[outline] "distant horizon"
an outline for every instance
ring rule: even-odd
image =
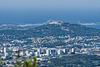
[[[92,22],[90,23],[90,22],[80,22],[79,20],[78,22],[65,22],[65,23],[70,23],[70,24],[79,24],[83,26],[90,27],[90,28],[96,28],[96,29],[100,29],[100,22],[96,22],[96,23],[94,23]],[[5,24],[9,26],[9,24],[14,24],[15,26],[16,24],[20,26],[23,26],[24,25],[24,26],[32,26],[32,27],[37,27],[46,24],[46,23],[50,23],[48,21],[43,23],[1,23],[2,26],[4,24],[5,25]],[[56,20],[49,19],[52,20],[52,23],[53,21],[55,22]],[[61,21],[61,20],[57,20],[57,21]],[[50,21],[51,22],[51,21]],[[63,21],[64,22],[64,21]]]
[[[79,12],[81,13],[75,12],[64,12],[66,13],[62,12],[57,12],[59,13],[53,12],[46,12],[48,13],[43,12],[39,13],[40,12],[29,12],[31,11],[27,12],[22,13],[24,12],[1,12],[0,10],[0,23],[42,23],[46,22],[50,19],[56,20],[60,20],[66,22],[79,22],[77,21],[84,22],[91,22],[89,23],[96,22],[100,22],[100,15],[98,13],[100,12],[90,12],[92,13],[86,12]]]
[[[41,0],[43,1],[39,0],[0,0],[0,23],[43,23],[49,20],[49,19],[58,20],[64,21],[67,22],[78,22],[76,21],[85,22],[100,22],[100,0],[74,0],[76,1],[72,0],[68,1],[70,0]]]

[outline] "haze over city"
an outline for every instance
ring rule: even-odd
[[[0,0],[0,67],[100,67],[100,0]]]
[[[49,20],[50,19],[57,20],[61,20],[67,22],[67,21],[72,22],[72,21],[77,22],[77,21],[86,22],[99,22],[100,20],[100,0],[69,0],[71,1],[67,0],[0,0],[0,23],[43,23]]]

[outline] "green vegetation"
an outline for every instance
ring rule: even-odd
[[[2,66],[2,60],[0,58],[0,66]]]
[[[22,63],[19,61],[18,60],[14,66],[15,67],[37,67],[36,63],[37,59],[35,55],[33,59],[34,59],[33,61],[31,57],[30,60],[26,60],[25,58],[24,63]]]
[[[21,61],[17,61],[17,59],[21,59],[23,56],[20,55],[20,51],[22,50],[18,50],[17,52],[16,50],[17,55],[16,64],[15,63],[14,67],[37,67],[36,63],[37,59],[35,55],[32,59],[32,56],[28,61],[25,57],[24,62],[25,63],[19,62]]]
[[[87,44],[90,44],[92,42],[99,42],[100,40],[100,39],[96,40],[89,41],[85,41],[82,39],[81,41],[77,41],[76,39],[73,41],[67,42],[67,44],[63,41],[68,39],[66,38],[59,38],[59,36],[68,36],[69,34],[70,38],[76,38],[78,36],[85,37],[85,36],[89,37],[94,36],[100,36],[100,30],[98,29],[90,28],[80,25],[76,24],[62,23],[61,25],[53,24],[45,24],[41,26],[33,28],[34,29],[30,28],[27,30],[2,30],[0,31],[0,35],[4,35],[2,36],[0,36],[1,43],[2,42],[11,42],[13,40],[23,40],[28,41],[23,43],[24,44],[29,44],[34,43],[40,46],[39,44],[44,45],[41,47],[55,47],[61,45],[59,46],[70,44],[76,43],[74,42],[80,43],[82,42],[83,44],[83,42]],[[37,38],[41,38],[40,41],[42,42],[38,42],[38,40],[36,43],[32,41],[33,40],[28,38],[35,38],[33,39],[37,40]],[[47,37],[53,37],[51,41],[50,40],[49,38],[45,38]],[[16,43],[16,45],[20,43],[16,42],[14,42],[15,45]],[[81,48],[81,46],[78,47]],[[8,40],[9,39],[11,40]]]
[[[63,57],[58,57],[58,58],[51,58],[50,60],[47,61],[44,61],[41,64],[40,63],[38,67],[41,67],[41,64],[44,64],[44,66],[42,66],[42,67],[48,67],[49,66],[49,67],[96,67],[97,66],[99,67],[100,66],[100,56],[96,56],[96,55],[73,55],[73,56],[63,56]]]
[[[17,55],[17,59],[18,58],[22,57],[20,55],[20,50],[18,50],[17,52],[16,50]]]

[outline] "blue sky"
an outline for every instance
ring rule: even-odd
[[[16,23],[14,22],[27,22],[25,23],[30,22],[31,24],[31,22],[35,23],[33,22],[44,22],[50,19],[56,20],[69,21],[76,21],[91,22],[100,22],[100,0],[0,0],[0,23],[4,23],[4,22],[8,23],[12,22]]]
[[[98,9],[96,10],[100,9],[100,0],[0,0],[0,9],[3,9],[1,10],[5,9],[9,10],[14,9],[31,9],[35,10],[42,9],[40,10],[44,9],[48,10],[46,9],[67,9],[65,10],[73,9],[71,10],[75,9],[79,10],[77,9],[86,9],[84,10],[93,9]]]

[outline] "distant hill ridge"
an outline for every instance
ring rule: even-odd
[[[41,26],[35,28],[34,31],[38,33],[40,33],[40,35],[41,35],[45,36],[43,35],[48,36],[61,36],[65,35],[78,36],[100,36],[100,30],[99,29],[91,28],[86,27],[78,24],[73,24],[67,23],[60,21],[51,21],[53,22],[48,22],[48,23]]]
[[[60,21],[52,21],[51,23],[51,21],[43,25],[36,27],[32,29],[32,28],[28,30],[4,30],[0,31],[1,34],[14,35],[21,36],[22,34],[22,37],[27,37],[25,36],[33,37],[37,37],[52,36],[63,36],[67,35],[74,36],[100,36],[100,30],[98,29],[86,27],[78,24],[73,24],[67,23]]]
[[[31,28],[27,30],[1,30],[0,32],[0,36],[1,34],[0,40],[2,40],[2,42],[11,42],[13,40],[17,40],[15,39],[19,40],[23,40],[28,41],[24,43],[26,44],[29,44],[34,43],[40,46],[40,44],[46,47],[54,47],[60,45],[60,46],[63,45],[78,43],[90,43],[94,41],[95,42],[100,42],[100,31],[99,29],[91,28],[86,27],[78,24],[73,24],[67,23],[60,21],[51,21],[43,25],[33,28]],[[86,37],[88,39],[91,39],[91,37],[96,37],[94,36],[98,37],[97,40],[86,41]],[[81,39],[81,41],[79,40],[78,39],[79,36]],[[6,37],[7,39],[4,38]]]

